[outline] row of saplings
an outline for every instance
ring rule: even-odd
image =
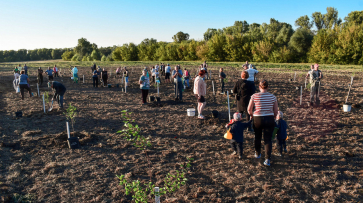
[[[164,186],[159,188],[151,181],[152,173],[149,173],[149,177],[150,179],[149,183],[143,183],[138,180],[128,181],[128,178],[132,175],[130,173],[123,175],[117,176],[121,182],[119,184],[124,186],[126,196],[131,195],[133,200],[137,202],[147,203],[149,199],[155,198],[155,202],[160,202],[160,197],[164,195],[171,194],[179,190],[181,186],[185,185],[187,180],[186,174],[191,167],[191,165],[193,158],[187,158],[186,163],[179,165],[180,169],[166,175],[164,179]],[[128,110],[123,110],[121,113],[124,120],[124,129],[117,132],[123,135],[126,140],[132,143],[138,149],[145,154],[148,162],[148,171],[151,171],[150,160],[146,149],[152,146],[149,139],[140,134],[140,130],[139,126],[132,123],[135,121],[128,117],[132,114],[126,111]]]

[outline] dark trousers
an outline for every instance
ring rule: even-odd
[[[316,96],[316,103],[320,102],[319,101],[319,97],[318,93],[319,89],[319,82],[317,82],[316,81],[315,86],[311,86],[310,101],[310,102],[314,102],[314,96]]]
[[[278,149],[279,147],[279,152],[282,154],[283,149],[286,149],[286,140],[284,139],[285,140],[279,139],[277,139]]]
[[[242,156],[243,152],[243,143],[241,142],[236,142],[235,140],[231,140],[230,143],[231,146],[234,151],[236,151],[239,156]]]
[[[98,87],[98,78],[97,77],[93,77],[93,87]]]
[[[28,90],[30,97],[33,96],[31,94],[31,90],[29,86],[27,85],[29,84],[21,84],[19,85],[22,98],[23,101],[24,97],[24,89]]]
[[[142,93],[142,102],[145,103],[146,103],[147,99],[148,91],[148,89],[141,89]]]
[[[152,83],[156,82],[155,81],[155,76],[152,76]]]
[[[42,85],[43,81],[43,75],[38,75],[38,84],[41,85]]]
[[[272,136],[275,125],[274,116],[257,116],[253,117],[253,119],[254,124],[253,125],[255,133],[255,150],[257,154],[261,154],[261,149],[262,131],[264,136],[265,154],[265,159],[271,159],[272,145]]]
[[[223,94],[224,90],[225,84],[223,79],[220,79],[221,85],[221,91]]]
[[[106,86],[107,86],[108,82],[107,84],[107,79],[109,78],[102,78],[103,82],[103,85]]]
[[[179,98],[179,100],[182,100],[182,94],[183,86],[182,82],[177,82],[179,83],[174,83],[174,86],[176,98]]]
[[[54,75],[54,77],[59,77],[58,72],[55,72]]]

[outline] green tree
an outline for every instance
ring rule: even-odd
[[[226,57],[227,53],[225,52],[224,47],[226,44],[226,35],[224,34],[216,34],[207,42],[208,46],[208,56],[207,54],[208,60],[217,61],[224,61]]]
[[[351,24],[353,23],[359,25],[363,23],[363,11],[354,11],[350,13],[349,13],[347,17],[344,18],[346,22],[347,23]]]
[[[267,62],[269,61],[269,57],[274,47],[274,43],[269,40],[266,37],[265,39],[254,43],[254,45],[252,49],[253,57],[253,61],[260,62]]]
[[[63,60],[68,61],[72,60],[73,55],[74,57],[74,52],[72,51],[66,51],[61,55],[63,56],[61,56]]]
[[[100,60],[101,58],[101,54],[98,49],[94,49],[91,54],[90,57],[94,60]]]
[[[86,54],[91,54],[92,50],[93,52],[94,46],[95,44],[92,45],[87,39],[83,38],[79,39],[78,38],[78,43],[74,50],[79,56],[83,58],[83,56],[88,55]]]
[[[181,31],[180,31],[172,37],[173,41],[179,43],[185,40],[188,40],[189,38],[189,34],[187,33],[185,33]]]
[[[324,29],[324,19],[323,15],[319,12],[314,12],[312,15],[313,22],[318,30],[318,31],[322,29],[323,27]]]
[[[295,60],[299,62],[306,62],[307,60],[307,54],[311,46],[313,38],[314,37],[311,31],[307,29],[302,28],[298,28],[300,29],[297,29],[291,37],[291,38],[289,42],[289,47],[291,51],[292,49],[294,56],[295,54]]]
[[[300,17],[295,21],[295,25],[299,27],[300,28],[311,29],[313,25],[313,21],[312,23],[307,15],[305,15]]]
[[[206,32],[205,32],[203,36],[204,36],[204,40],[207,41],[217,32],[217,29],[209,28],[208,28]]]

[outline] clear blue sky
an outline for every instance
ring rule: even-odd
[[[156,0],[152,1],[144,0],[140,1],[106,0],[102,1],[92,0],[64,0],[60,1],[44,0],[0,0],[0,50],[10,50],[42,48],[63,48],[76,46],[77,40],[82,37],[87,38],[91,43],[95,43],[100,47],[118,45],[131,42],[138,44],[145,38],[152,38],[162,41],[170,42],[173,35],[180,31],[188,33],[192,39],[199,40],[203,38],[203,33],[209,28],[221,28],[233,25],[236,20],[245,20],[249,23],[269,23],[270,17],[282,22],[287,22],[294,26],[295,19],[307,14],[310,18],[312,13],[318,11],[324,14],[327,7],[335,7],[339,13],[339,17],[343,19],[349,12],[357,10],[363,10],[363,0],[305,0],[301,1],[281,0],[265,0],[253,1],[239,0],[233,1],[225,0],[193,1],[189,0],[175,1]]]

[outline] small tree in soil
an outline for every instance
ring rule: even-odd
[[[68,121],[70,121],[72,126],[73,132],[74,130],[74,128],[75,118],[77,114],[76,110],[77,110],[75,106],[71,106],[73,105],[71,103],[68,108],[67,108],[65,113],[64,113]]]
[[[46,109],[49,109],[50,98],[49,93],[47,90],[44,94],[44,100],[47,105],[48,108]]]
[[[132,198],[135,202],[146,203],[148,202],[148,197],[155,198],[155,195],[160,196],[173,193],[180,189],[180,187],[186,184],[187,178],[185,178],[185,175],[191,167],[191,162],[195,159],[191,158],[187,158],[188,161],[184,164],[180,164],[180,170],[177,170],[173,173],[168,173],[164,179],[164,187],[160,188],[159,192],[155,193],[154,189],[156,185],[150,181],[149,183],[142,183],[138,180],[134,180],[130,182],[125,178],[125,174],[120,176],[116,175],[120,180],[119,185],[123,185],[125,188],[125,195],[132,195]]]

